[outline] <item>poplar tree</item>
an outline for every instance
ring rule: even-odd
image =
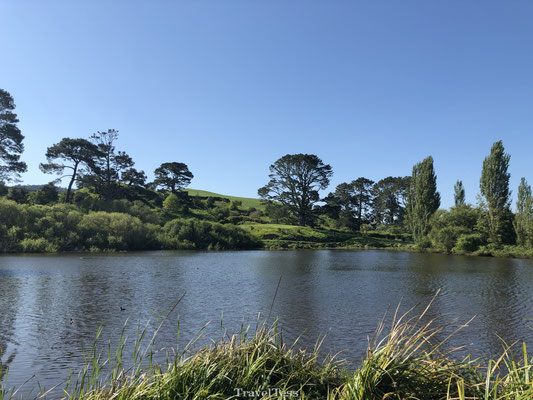
[[[508,225],[508,221],[510,214],[510,197],[511,193],[509,186],[510,173],[508,173],[508,169],[510,160],[510,155],[506,154],[501,140],[494,143],[491,149],[490,155],[484,159],[480,183],[480,191],[485,200],[488,214],[488,228],[489,238],[492,243],[499,245],[506,241]]]
[[[518,193],[516,205],[516,211],[514,225],[517,236],[517,243],[522,246],[530,248],[533,246],[533,200],[531,187],[522,176],[521,182],[518,188]]]
[[[440,206],[440,195],[437,191],[436,180],[436,176],[433,165],[433,158],[429,156],[421,162],[414,165],[412,173],[411,183],[409,191],[408,212],[408,219],[414,239],[417,244],[421,244],[428,234],[430,227],[430,218]]]
[[[460,206],[465,204],[465,190],[463,184],[461,180],[457,180],[456,184],[454,186],[454,193],[455,207]]]

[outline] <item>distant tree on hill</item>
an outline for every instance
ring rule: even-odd
[[[8,193],[7,198],[16,202],[20,204],[23,204],[28,203],[29,194],[28,190],[22,187],[17,186],[11,188]]]
[[[271,173],[269,174],[270,180],[266,185],[258,190],[259,196],[264,199],[276,201],[280,203],[289,210],[292,215],[297,218],[299,225],[304,226],[312,223],[312,213],[313,205],[319,201],[319,190],[325,190],[329,184],[329,179],[333,174],[331,166],[323,163],[322,160],[315,155],[303,154],[295,154],[293,155],[286,155],[282,157],[269,167]]]
[[[116,151],[115,144],[120,133],[114,129],[109,129],[106,131],[98,131],[90,137],[91,142],[98,148],[98,155],[93,161],[82,178],[82,184],[86,187],[92,187],[99,196],[106,200],[111,200],[119,197],[121,192],[119,183],[122,179],[122,175],[127,171],[134,166],[134,162],[130,156],[122,151]]]
[[[342,183],[337,185],[334,192],[328,194],[322,201],[326,204],[320,208],[321,213],[328,215],[332,219],[336,220],[339,227],[344,227],[352,230],[356,229],[356,221],[354,211],[354,200],[353,187],[348,183]]]
[[[94,160],[99,154],[98,147],[85,139],[77,139],[63,138],[60,142],[49,147],[46,152],[47,163],[41,163],[39,167],[44,173],[53,174],[65,174],[58,178],[59,181],[63,178],[70,178],[66,193],[65,202],[70,204],[73,184],[78,178],[82,168],[93,165]]]
[[[136,186],[145,187],[147,178],[143,170],[139,171],[134,168],[130,168],[122,173],[121,177],[121,181],[125,183],[129,186]]]
[[[25,162],[20,161],[20,156],[24,149],[23,141],[24,137],[17,125],[19,121],[16,114],[12,111],[15,109],[14,99],[7,91],[0,89],[0,180],[4,180],[8,181],[17,179],[21,174],[27,170],[27,166]]]
[[[372,216],[374,224],[396,225],[403,224],[405,219],[408,189],[410,184],[411,177],[394,177],[390,176],[382,179],[373,185],[371,190],[372,200]]]
[[[320,209],[332,218],[337,219],[339,224],[348,228],[358,230],[364,222],[368,222],[372,200],[372,195],[371,190],[374,182],[368,179],[361,177],[349,183],[342,183],[337,186],[334,193],[329,193],[327,197],[322,200],[327,204]]]
[[[456,184],[454,186],[454,195],[455,207],[460,206],[465,204],[465,190],[463,184],[461,180],[457,180]]]
[[[54,203],[58,201],[59,195],[58,189],[53,182],[49,182],[49,183],[43,186],[39,189],[31,193],[30,194],[30,199],[31,203],[35,204],[46,205]]]
[[[489,156],[484,159],[480,184],[480,191],[486,202],[488,217],[488,228],[490,241],[495,244],[509,244],[514,240],[509,234],[509,227],[511,214],[510,210],[511,194],[509,187],[510,174],[508,170],[510,159],[510,155],[505,153],[502,141],[497,141],[493,145]]]
[[[168,162],[163,164],[154,171],[155,176],[154,185],[170,191],[175,194],[179,190],[189,185],[194,176],[189,170],[186,164],[177,162]]]
[[[355,212],[358,223],[358,230],[362,224],[367,222],[368,220],[371,207],[373,201],[372,190],[374,183],[375,182],[371,180],[363,177],[359,177],[350,184],[353,188],[353,201],[355,208]]]

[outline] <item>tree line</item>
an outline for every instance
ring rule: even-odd
[[[373,230],[410,234],[419,248],[433,247],[444,251],[468,253],[510,245],[516,245],[533,250],[533,199],[530,185],[522,178],[517,194],[516,213],[512,212],[509,168],[510,156],[506,153],[502,141],[497,141],[492,147],[481,168],[480,194],[475,205],[465,203],[465,187],[459,179],[454,187],[454,206],[447,210],[440,209],[440,195],[437,189],[437,178],[431,156],[414,165],[410,176],[388,176],[376,182],[363,176],[340,184],[324,197],[320,195],[329,185],[333,172],[332,167],[313,154],[287,154],[270,165],[269,181],[257,191],[264,204],[264,211],[254,210],[245,213],[261,223],[280,223],[336,229],[356,233]],[[97,131],[88,138],[65,138],[47,148],[44,161],[39,169],[58,178],[30,194],[22,188],[13,187],[8,191],[3,182],[15,181],[28,167],[21,159],[24,147],[13,98],[6,90],[0,90],[0,187],[0,195],[19,203],[41,204],[74,203],[87,211],[98,211],[106,207],[94,207],[94,198],[106,203],[122,199],[129,201],[142,200],[147,207],[159,207],[163,217],[168,210],[185,215],[191,202],[181,190],[189,184],[193,177],[186,164],[179,162],[165,162],[155,169],[153,182],[148,182],[145,172],[137,169],[131,156],[117,148],[118,130]],[[210,219],[216,222],[240,224],[247,221],[238,207],[232,216],[228,207],[200,204],[199,208],[207,207]],[[67,186],[61,196],[55,183],[67,178]],[[203,215],[198,211],[193,218]]]
[[[449,252],[454,250],[465,253],[477,251],[484,246],[492,248],[508,245],[517,245],[529,249],[533,249],[533,200],[531,187],[523,177],[518,190],[515,214],[511,210],[511,191],[509,185],[510,174],[508,170],[511,156],[506,153],[502,141],[498,141],[492,145],[490,153],[483,161],[480,180],[480,193],[476,206],[465,203],[465,189],[461,180],[457,181],[454,187],[454,206],[447,210],[440,209],[440,194],[437,190],[437,178],[431,156],[414,165],[410,176],[398,177],[389,176],[376,182],[364,177],[340,184],[324,198],[320,198],[319,191],[328,188],[333,169],[315,155],[305,154],[285,155],[270,166],[269,182],[258,190],[258,194],[270,207],[283,209],[286,220],[303,225],[325,225],[356,231],[376,229],[410,233],[419,248],[435,247]]]
[[[66,178],[68,181],[64,203],[71,203],[74,185],[80,188],[87,188],[102,199],[111,200],[125,197],[126,188],[146,188],[167,190],[174,193],[191,183],[193,176],[186,164],[179,162],[164,162],[154,172],[155,178],[153,182],[147,182],[147,177],[144,171],[134,168],[135,163],[130,155],[115,148],[120,133],[113,128],[106,131],[97,131],[88,138],[65,138],[47,148],[45,155],[47,161],[39,165],[42,172],[58,176],[53,183],[56,183]],[[14,111],[15,106],[13,97],[5,90],[0,89],[0,181],[16,181],[22,173],[27,171],[27,164],[19,159],[24,150],[23,141],[24,137],[17,125],[19,121]],[[45,192],[52,190],[52,183],[45,187]]]

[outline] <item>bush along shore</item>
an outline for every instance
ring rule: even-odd
[[[71,375],[64,389],[43,390],[36,396],[42,398],[87,399],[235,399],[255,398],[270,399],[342,399],[367,400],[390,399],[451,400],[481,399],[486,400],[533,399],[532,362],[524,343],[521,347],[508,347],[499,359],[483,361],[466,358],[458,361],[453,358],[453,350],[446,350],[446,342],[452,334],[468,325],[438,326],[434,321],[424,322],[427,309],[418,316],[409,312],[400,317],[396,311],[391,325],[382,321],[358,369],[349,371],[343,362],[319,354],[321,341],[313,350],[304,350],[284,342],[276,323],[270,326],[262,324],[253,332],[246,330],[194,351],[190,345],[180,352],[176,351],[174,359],[158,365],[152,363],[153,339],[143,351],[139,345],[146,332],[140,334],[134,348],[133,365],[125,368],[122,358],[126,339],[121,337],[117,350],[105,359],[97,352],[95,343],[88,354],[85,367],[76,375]],[[0,388],[0,400],[16,398],[16,389]],[[106,366],[109,372],[106,376],[102,376]]]
[[[489,243],[481,233],[473,233],[461,226],[466,220],[474,231],[479,212],[466,205],[455,207],[448,211],[439,210],[432,218],[430,230],[426,240],[414,242],[411,234],[396,227],[380,227],[373,229],[366,227],[358,231],[348,229],[323,218],[314,227],[293,225],[288,222],[277,223],[267,212],[271,205],[259,210],[260,203],[247,199],[249,207],[243,206],[243,201],[214,196],[190,196],[185,192],[163,196],[154,192],[148,192],[154,199],[147,201],[122,199],[109,201],[100,199],[85,190],[75,192],[73,204],[58,203],[46,205],[40,204],[21,203],[0,196],[0,253],[44,253],[80,251],[186,250],[289,249],[379,249],[438,252],[450,254],[508,257],[533,257],[533,250],[526,246]]]

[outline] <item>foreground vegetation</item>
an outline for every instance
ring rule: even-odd
[[[447,349],[447,341],[453,334],[468,325],[447,326],[437,325],[434,320],[425,323],[427,308],[419,315],[413,315],[411,311],[399,317],[397,309],[387,332],[385,320],[380,324],[359,367],[351,373],[343,362],[320,354],[320,341],[313,350],[299,349],[296,342],[290,346],[284,342],[276,323],[269,329],[264,324],[253,332],[245,330],[238,334],[221,339],[210,346],[192,350],[193,341],[182,351],[175,351],[175,357],[162,364],[153,364],[153,339],[144,350],[140,345],[147,331],[138,335],[134,350],[133,365],[125,367],[122,357],[127,340],[122,336],[115,353],[108,351],[108,357],[97,351],[96,342],[87,355],[85,367],[76,375],[71,375],[64,389],[41,390],[40,398],[55,398],[96,400],[111,399],[173,399],[284,398],[376,400],[381,399],[459,400],[474,399],[495,400],[512,399],[516,400],[533,398],[533,359],[528,355],[525,343],[521,348],[508,347],[497,360],[473,360],[466,358],[458,361],[453,358],[453,350]],[[16,389],[8,390],[0,386],[0,400],[16,398]]]

